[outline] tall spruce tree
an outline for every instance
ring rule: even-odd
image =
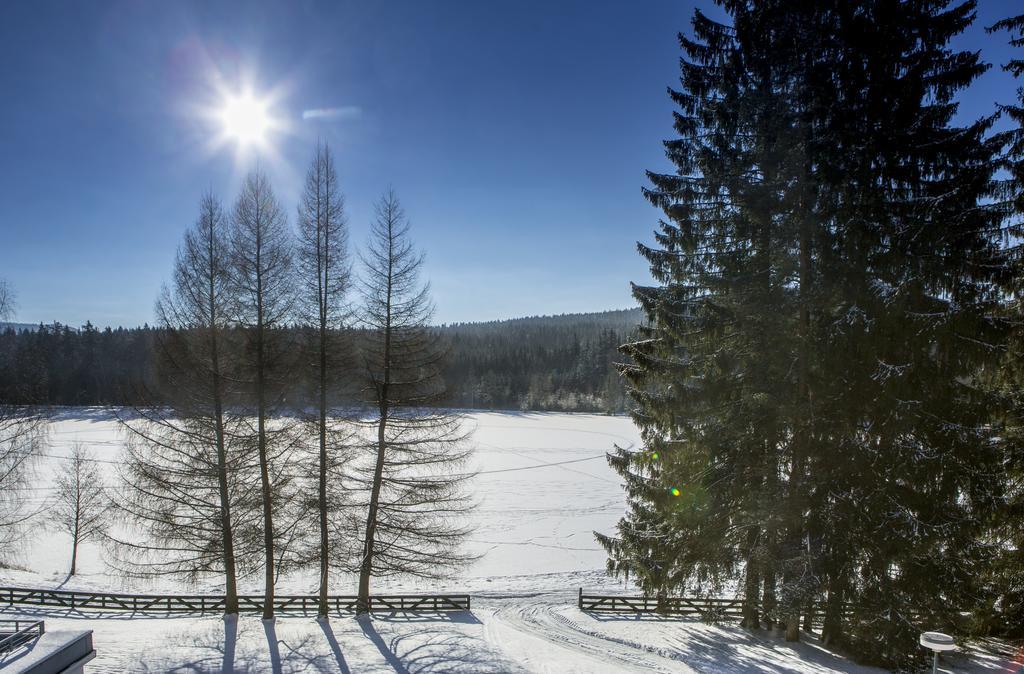
[[[1009,126],[997,136],[1004,148],[1003,165],[1004,171],[996,185],[997,201],[1002,211],[1013,258],[1014,272],[1008,289],[1007,316],[1013,325],[1013,332],[1004,362],[996,382],[997,390],[1005,396],[1008,403],[1005,420],[1007,444],[1005,510],[995,523],[993,535],[999,549],[999,558],[992,575],[995,599],[986,605],[982,625],[985,629],[1006,632],[1016,636],[1024,635],[1024,303],[1024,260],[1021,256],[1021,239],[1024,220],[1024,87],[1018,87],[1016,101],[1000,103],[999,108]],[[1024,13],[1001,21],[989,28],[989,32],[1006,31],[1010,33],[1010,44],[1017,49],[1024,47]],[[1002,65],[1003,69],[1019,79],[1024,75],[1024,59],[1019,56]]]
[[[820,268],[830,292],[830,316],[823,317],[822,368],[831,375],[828,452],[815,459],[815,510],[824,513],[821,544],[833,552],[825,568],[835,589],[854,606],[847,629],[853,647],[863,658],[894,666],[919,656],[915,642],[921,624],[961,630],[960,612],[971,607],[983,589],[978,582],[994,551],[984,534],[1002,496],[1002,434],[990,422],[1001,401],[979,382],[983,371],[1001,357],[1007,334],[998,301],[1010,265],[1001,244],[1001,215],[988,205],[999,143],[988,136],[992,117],[957,125],[955,96],[987,69],[976,53],[952,51],[948,43],[973,22],[975,4],[942,1],[895,3],[878,0],[852,6],[839,2],[817,4],[819,33],[830,36],[833,58],[813,69],[806,94],[814,134],[811,140],[819,198],[814,208],[834,239]],[[843,636],[833,623],[829,632]]]
[[[677,174],[648,174],[653,186],[643,194],[665,213],[654,247],[638,246],[659,286],[634,286],[634,293],[651,322],[624,351],[636,364],[624,368],[637,409],[633,412],[646,446],[642,453],[617,450],[610,462],[625,477],[632,507],[615,538],[597,536],[610,552],[610,570],[641,577],[644,590],[661,594],[678,590],[718,591],[722,581],[745,574],[746,625],[760,624],[757,608],[762,599],[770,621],[776,618],[775,604],[788,530],[783,527],[783,473],[796,444],[793,417],[805,369],[799,361],[799,284],[799,213],[794,205],[805,185],[798,181],[805,162],[796,112],[793,51],[782,52],[773,32],[762,33],[762,26],[783,23],[786,8],[768,4],[757,11],[735,10],[733,27],[718,23],[697,11],[693,23],[694,39],[679,36],[684,53],[680,91],[669,92],[680,108],[674,120],[679,138],[665,143],[668,157],[677,166]],[[802,527],[798,513],[792,531]]]
[[[664,592],[714,578],[742,576],[749,625],[757,624],[755,597],[769,620],[785,620],[788,638],[798,637],[799,617],[815,599],[827,598],[826,632],[836,640],[848,633],[862,657],[891,665],[913,656],[916,620],[956,628],[957,610],[970,604],[979,589],[973,579],[992,552],[982,533],[998,499],[1001,450],[990,418],[995,399],[978,384],[979,371],[1000,352],[1006,327],[997,317],[999,288],[1007,269],[996,209],[985,206],[995,165],[989,119],[953,127],[954,95],[985,70],[975,54],[950,51],[946,44],[973,19],[973,2],[834,2],[722,2],[731,26],[695,15],[693,41],[685,37],[675,139],[665,144],[676,174],[651,174],[647,197],[666,214],[654,247],[640,246],[658,285],[634,290],[652,324],[625,350],[636,364],[626,368],[646,451],[616,451],[611,464],[624,475],[632,507],[615,538],[603,537],[612,570],[654,579],[644,589]],[[857,606],[844,625],[843,605]]]
[[[1024,87],[1019,87],[1016,93],[1018,99],[1014,102],[998,102],[998,108],[1008,119],[1011,126],[998,136],[998,140],[1003,143],[1006,150],[1003,166],[1009,174],[1007,179],[998,182],[997,193],[1007,208],[1006,216],[1019,218],[1024,212]],[[1010,45],[1016,48],[1024,48],[1024,13],[1003,20],[988,28],[988,32],[1007,31],[1011,34]],[[1019,56],[1002,65],[1003,69],[1019,79],[1024,75],[1024,59]]]

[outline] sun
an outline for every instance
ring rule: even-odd
[[[277,146],[295,131],[284,102],[289,89],[287,82],[268,89],[255,86],[255,78],[245,75],[231,81],[218,72],[210,74],[209,91],[202,102],[196,101],[188,108],[200,124],[201,133],[207,138],[204,144],[205,154],[210,157],[228,151],[234,155],[236,168],[248,166],[254,158],[266,163],[274,163],[282,159]]]
[[[258,99],[250,92],[244,92],[239,94],[226,96],[219,114],[225,136],[235,142],[241,147],[260,147],[265,145],[267,141],[267,136],[273,125],[268,109],[267,101]]]

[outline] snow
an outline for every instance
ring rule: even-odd
[[[266,624],[253,615],[227,621],[218,616],[190,617],[138,616],[21,608],[5,610],[3,618],[42,617],[49,629],[92,629],[97,658],[86,667],[89,672],[342,672],[408,674],[432,672],[474,673],[785,672],[796,674],[880,671],[855,665],[812,641],[788,645],[777,632],[743,630],[732,624],[713,626],[689,619],[587,614],[575,608],[576,591],[634,593],[630,588],[604,574],[605,553],[594,541],[592,531],[612,532],[626,502],[617,476],[602,457],[613,445],[638,446],[639,433],[628,418],[588,415],[476,412],[466,415],[474,430],[476,475],[471,486],[480,504],[473,516],[470,550],[483,556],[459,577],[435,583],[396,580],[377,585],[378,592],[447,590],[472,593],[473,611],[447,614],[377,615],[365,620],[339,615],[324,623],[307,616],[284,616]],[[129,582],[105,570],[101,546],[86,542],[79,551],[80,574],[66,579],[70,550],[67,536],[37,527],[17,560],[22,569],[0,569],[0,584],[122,591],[219,592],[215,580],[193,585],[168,580],[152,583]],[[91,449],[113,482],[122,436],[110,410],[84,409],[62,411],[53,423],[50,446],[40,460],[33,500],[42,509],[51,495],[52,475],[76,441]],[[994,672],[1008,663],[1006,656],[977,654],[956,662],[956,671]],[[310,572],[281,579],[281,593],[312,593],[317,581]],[[354,578],[336,578],[332,592],[354,594]],[[241,591],[259,594],[261,578],[244,579]]]
[[[611,531],[624,510],[625,499],[618,477],[603,458],[615,443],[628,448],[639,444],[639,433],[628,417],[595,415],[476,412],[468,414],[465,421],[475,430],[471,441],[477,450],[470,468],[478,472],[470,486],[478,502],[470,523],[475,528],[468,545],[469,552],[483,556],[458,579],[427,585],[420,582],[388,581],[378,589],[406,590],[440,588],[488,589],[495,580],[507,577],[511,587],[518,587],[517,576],[528,586],[533,575],[569,574],[580,582],[609,584],[602,571],[606,556],[593,537],[593,530]],[[101,543],[85,542],[79,548],[79,573],[64,583],[70,560],[70,536],[40,527],[33,531],[15,562],[32,572],[0,570],[0,581],[72,588],[146,592],[179,588],[175,581],[131,582],[106,571]],[[92,452],[107,477],[107,488],[118,488],[116,465],[124,439],[114,411],[96,407],[62,410],[51,425],[49,443],[36,468],[36,486],[29,499],[37,508],[45,508],[53,496],[53,477],[76,442]],[[308,593],[318,584],[314,572],[282,578],[281,593]],[[241,591],[260,594],[262,577],[243,580]],[[343,594],[355,592],[354,579],[339,578],[335,593]],[[202,582],[189,590],[219,592],[219,587],[214,580]]]
[[[50,629],[36,638],[31,644],[31,648],[16,648],[0,654],[0,669],[31,671],[34,667],[38,671],[54,671],[57,667],[64,669],[73,663],[91,660],[95,655],[92,647],[91,630],[76,629],[72,630],[56,630]]]

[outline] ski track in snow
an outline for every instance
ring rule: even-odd
[[[520,661],[533,671],[543,674],[551,674],[579,672],[584,673],[649,672],[661,674],[692,673],[693,669],[656,650],[623,640],[611,639],[588,632],[576,623],[558,612],[558,608],[574,598],[564,595],[558,603],[534,601],[507,603],[495,609],[486,623],[485,633],[488,641],[510,652],[519,653]],[[543,643],[540,649],[536,647],[538,641]]]

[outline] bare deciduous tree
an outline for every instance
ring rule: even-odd
[[[93,455],[80,444],[75,444],[67,461],[63,464],[55,482],[56,500],[48,514],[49,521],[55,528],[70,535],[72,539],[72,552],[69,575],[74,576],[77,570],[77,555],[79,544],[97,538],[106,531],[109,519],[109,500],[106,494],[103,477],[95,464]]]
[[[395,192],[389,190],[379,201],[363,263],[361,325],[363,337],[362,353],[366,370],[368,401],[374,406],[373,437],[367,442],[372,460],[364,467],[362,477],[368,496],[358,590],[360,611],[368,610],[371,577],[399,574],[427,577],[442,577],[472,559],[460,551],[460,544],[468,531],[459,520],[471,506],[461,488],[467,474],[460,472],[470,451],[458,416],[427,407],[441,400],[445,391],[439,371],[445,354],[437,334],[427,326],[433,312],[428,286],[418,278],[423,258],[413,247],[409,235],[409,225]]]
[[[339,506],[338,499],[329,494],[328,476],[341,466],[347,430],[338,420],[329,418],[329,393],[332,387],[338,389],[337,380],[343,373],[341,329],[347,316],[346,296],[350,282],[350,267],[347,248],[348,228],[344,213],[344,204],[330,150],[326,144],[318,144],[316,154],[307,174],[305,186],[298,212],[298,245],[297,249],[299,300],[302,319],[313,328],[309,353],[316,386],[317,414],[313,421],[318,443],[317,462],[317,494],[315,502],[319,517],[319,593],[318,614],[326,617],[328,610],[328,580],[332,549],[330,535],[331,515]],[[334,548],[345,548],[345,542],[334,541]]]
[[[254,398],[250,417],[256,424],[250,434],[252,446],[258,456],[262,505],[265,584],[264,619],[272,619],[275,575],[275,542],[279,534],[286,541],[301,518],[301,513],[279,533],[274,528],[275,494],[288,487],[287,457],[294,445],[294,435],[285,420],[272,417],[283,401],[282,378],[287,375],[287,364],[292,360],[291,345],[286,343],[283,329],[293,310],[292,243],[286,217],[274,195],[267,176],[258,170],[248,176],[236,203],[232,220],[232,281],[236,318],[245,336],[243,371]]]
[[[28,521],[38,510],[27,497],[31,493],[30,486],[31,469],[38,450],[45,438],[46,416],[34,408],[8,405],[0,405],[0,560],[10,561],[14,546],[23,533],[21,525]]]
[[[15,543],[23,532],[21,525],[28,521],[36,512],[27,496],[31,493],[29,480],[34,457],[45,438],[46,416],[41,409],[27,406],[0,404],[0,560],[10,560]],[[15,302],[13,289],[4,279],[0,279],[0,321],[8,320],[13,317]]]
[[[0,321],[8,321],[13,314],[15,306],[15,298],[13,290],[8,282],[4,279],[0,279]]]
[[[132,574],[180,574],[191,578],[208,573],[224,573],[226,614],[237,613],[238,528],[250,533],[243,541],[243,551],[251,552],[252,522],[254,463],[243,454],[243,419],[227,405],[235,388],[232,376],[230,313],[233,307],[229,281],[229,233],[221,205],[211,193],[201,199],[199,219],[186,234],[177,254],[171,287],[164,289],[156,306],[161,330],[157,336],[158,369],[163,388],[160,398],[169,404],[138,409],[141,419],[123,420],[132,435],[122,469],[128,489],[115,500],[118,510],[139,527],[123,540],[122,550],[141,554],[122,555],[123,566]]]

